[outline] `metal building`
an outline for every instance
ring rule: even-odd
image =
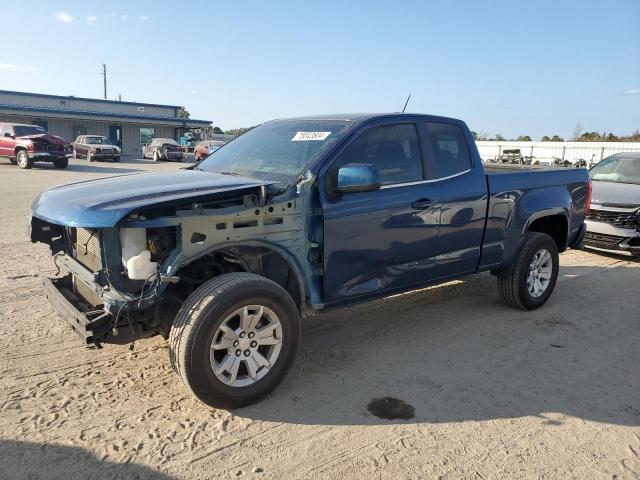
[[[60,96],[0,90],[0,122],[34,124],[42,126],[52,134],[60,136],[71,142],[79,135],[90,134],[102,135],[110,138],[112,143],[120,145],[124,155],[140,156],[141,146],[153,137],[170,138],[177,140],[186,131],[210,126],[211,122],[206,120],[197,120],[178,117],[181,107],[177,106],[84,98],[72,96]]]

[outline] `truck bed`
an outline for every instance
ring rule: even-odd
[[[552,165],[529,165],[509,164],[487,163],[483,163],[483,166],[486,173],[493,173],[497,174],[504,173],[509,173],[527,171],[556,171],[561,170],[565,171],[570,170],[578,170],[574,167],[564,167]]]
[[[483,164],[489,197],[488,202],[486,230],[480,267],[494,266],[503,263],[509,263],[516,253],[520,243],[517,241],[528,228],[530,223],[536,220],[536,216],[553,217],[557,224],[558,236],[563,239],[564,246],[571,245],[573,240],[579,235],[584,219],[584,211],[588,193],[588,175],[585,168],[571,168],[551,166],[505,165]],[[560,245],[561,252],[564,247]]]
[[[501,196],[508,192],[516,190],[525,196],[530,193],[538,195],[534,190],[547,190],[557,186],[564,194],[569,201],[571,197],[571,193],[576,186],[584,183],[587,176],[586,170],[581,168],[571,168],[552,166],[511,165],[492,165],[483,164],[484,169],[487,180],[488,189],[490,196]]]

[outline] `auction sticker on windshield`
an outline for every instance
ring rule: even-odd
[[[290,141],[322,141],[326,139],[332,132],[310,132],[298,131],[295,135]]]

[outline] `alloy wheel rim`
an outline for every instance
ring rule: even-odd
[[[24,167],[26,164],[25,155],[19,154],[17,158],[17,162],[20,167]]]
[[[214,375],[223,383],[232,387],[244,387],[254,384],[268,374],[275,364],[280,354],[282,347],[282,325],[277,315],[269,308],[259,305],[249,305],[238,308],[223,320],[214,334],[210,348],[210,362]]]
[[[532,258],[529,266],[527,280],[527,289],[532,297],[537,298],[543,295],[547,290],[551,280],[553,271],[553,264],[552,257],[549,251],[543,248],[537,251]]]

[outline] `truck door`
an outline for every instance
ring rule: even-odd
[[[335,303],[349,298],[372,295],[424,282],[430,278],[437,252],[439,212],[441,191],[439,185],[426,180],[417,124],[404,122],[370,127],[349,143],[327,170],[324,184],[327,194],[322,206],[324,226],[324,292],[327,303]],[[374,164],[380,174],[382,186],[377,191],[332,194],[330,186],[335,184],[339,167],[354,163]]]
[[[9,157],[14,154],[14,148],[15,142],[12,137],[6,135],[13,135],[13,130],[11,126],[5,125],[0,125],[0,156],[4,156]]]
[[[437,277],[454,276],[475,271],[480,257],[487,203],[487,186],[483,168],[472,159],[464,130],[456,123],[434,122],[426,122],[426,129],[429,164],[436,170],[438,182],[442,189],[442,205],[439,222],[440,226],[437,262]]]

